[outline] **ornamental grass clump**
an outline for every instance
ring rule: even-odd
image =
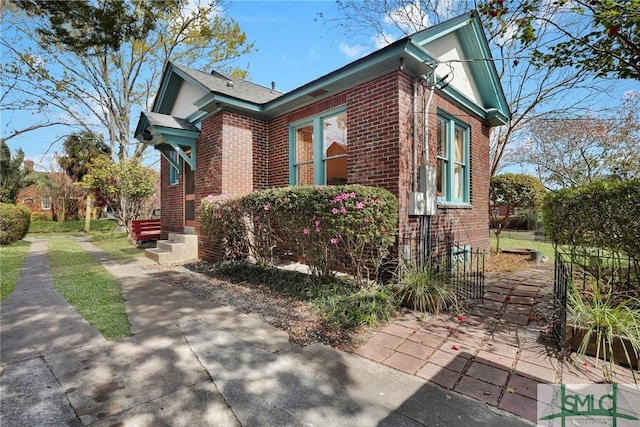
[[[595,358],[603,360],[609,364],[609,372],[613,373],[613,365],[617,359],[625,360],[628,365],[636,369],[632,360],[637,361],[640,355],[640,300],[637,296],[618,294],[614,293],[611,286],[608,292],[602,292],[597,285],[589,291],[585,290],[581,291],[571,282],[568,294],[568,322],[584,330],[584,334],[576,353],[583,355],[588,354],[595,348]],[[616,352],[622,349],[622,355]]]
[[[395,289],[395,298],[403,305],[417,311],[434,314],[438,314],[442,311],[449,308],[457,308],[458,304],[458,299],[457,294],[450,282],[445,271],[438,271],[438,269],[428,264],[424,268],[420,268],[414,263],[401,259],[394,275]]]

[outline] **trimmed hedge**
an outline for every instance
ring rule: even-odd
[[[559,190],[548,194],[545,200],[543,211],[543,218],[548,238],[562,244],[566,244],[606,248],[623,251],[640,260],[640,179],[627,181],[605,182],[599,181],[581,187]]]
[[[378,267],[395,241],[398,217],[398,202],[396,197],[387,190],[359,185],[337,186],[301,186],[270,189],[234,198],[226,196],[209,196],[201,203],[201,219],[204,232],[214,241],[221,242],[226,259],[242,259],[253,258],[259,263],[267,265],[275,261],[276,253],[290,251],[301,257],[317,276],[328,277],[343,264],[339,257],[346,257],[351,269],[357,278],[369,276],[368,269]]]
[[[27,207],[8,204],[0,203],[0,245],[8,245],[23,238],[27,233],[29,227],[31,212]]]

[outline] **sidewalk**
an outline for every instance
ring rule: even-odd
[[[420,378],[535,422],[537,407],[537,385],[542,383],[589,384],[602,380],[602,371],[594,367],[595,361],[591,358],[580,359],[578,363],[560,363],[554,351],[555,347],[541,331],[547,326],[539,311],[549,311],[549,292],[553,292],[553,265],[541,265],[528,270],[492,280],[487,286],[483,301],[469,315],[459,316],[442,315],[428,317],[422,320],[414,315],[408,315],[387,326],[354,353],[374,361]],[[615,375],[617,382],[634,383],[630,370],[618,365]]]
[[[147,261],[124,262],[114,261],[88,243],[80,243],[120,281],[133,333],[132,337],[109,342],[104,340],[64,303],[54,297],[45,256],[46,243],[38,242],[32,246],[15,294],[2,303],[2,344],[14,349],[2,355],[0,423],[4,426],[93,425],[99,426],[302,425],[414,426],[427,425],[528,425],[524,421],[459,393],[446,390],[421,378],[375,362],[321,345],[314,345],[302,348],[291,346],[285,333],[229,307],[219,306],[151,277],[141,267]],[[30,337],[26,326],[33,317],[40,320],[47,333]],[[36,295],[22,295],[35,284],[39,287]],[[51,322],[59,313],[68,313],[64,320]]]

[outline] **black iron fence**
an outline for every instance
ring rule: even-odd
[[[554,287],[554,309],[552,321],[553,331],[561,349],[564,349],[566,331],[568,302],[567,295],[572,286],[579,292],[583,294],[593,294],[594,290],[598,290],[602,294],[623,298],[627,295],[640,295],[640,260],[636,259],[630,255],[609,250],[573,247],[565,250],[556,245],[555,256]]]
[[[417,268],[437,273],[443,273],[462,301],[475,302],[482,302],[484,293],[485,281],[485,253],[454,241],[447,236],[434,238],[434,237],[423,238],[408,236],[404,236],[400,241],[403,258]]]

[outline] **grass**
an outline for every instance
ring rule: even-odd
[[[5,300],[13,291],[17,280],[21,271],[23,264],[30,246],[30,242],[18,241],[6,246],[0,246],[0,302]]]
[[[108,233],[100,233],[92,234],[90,239],[92,244],[93,244],[101,250],[115,258],[125,260],[140,257],[144,255],[144,249],[132,245],[127,238],[126,233],[121,233],[112,232]]]
[[[28,233],[31,234],[48,234],[71,233],[75,233],[84,234],[84,220],[75,220],[62,222],[50,221],[33,221],[30,223]],[[101,220],[92,220],[90,226],[91,232],[113,232],[115,228],[116,224],[114,220],[99,219]]]
[[[548,257],[550,261],[554,260],[555,256],[554,248],[552,243],[548,242],[537,241],[526,239],[516,239],[508,237],[503,233],[500,239],[500,249],[511,248],[523,248],[534,249],[542,252],[542,255]],[[490,239],[491,248],[495,249],[497,241],[493,232],[491,232]],[[512,237],[515,234],[511,233]]]
[[[58,238],[49,240],[49,258],[54,288],[68,301],[71,306],[108,340],[130,336],[130,326],[126,312],[120,286],[117,280],[88,253],[70,238]]]

